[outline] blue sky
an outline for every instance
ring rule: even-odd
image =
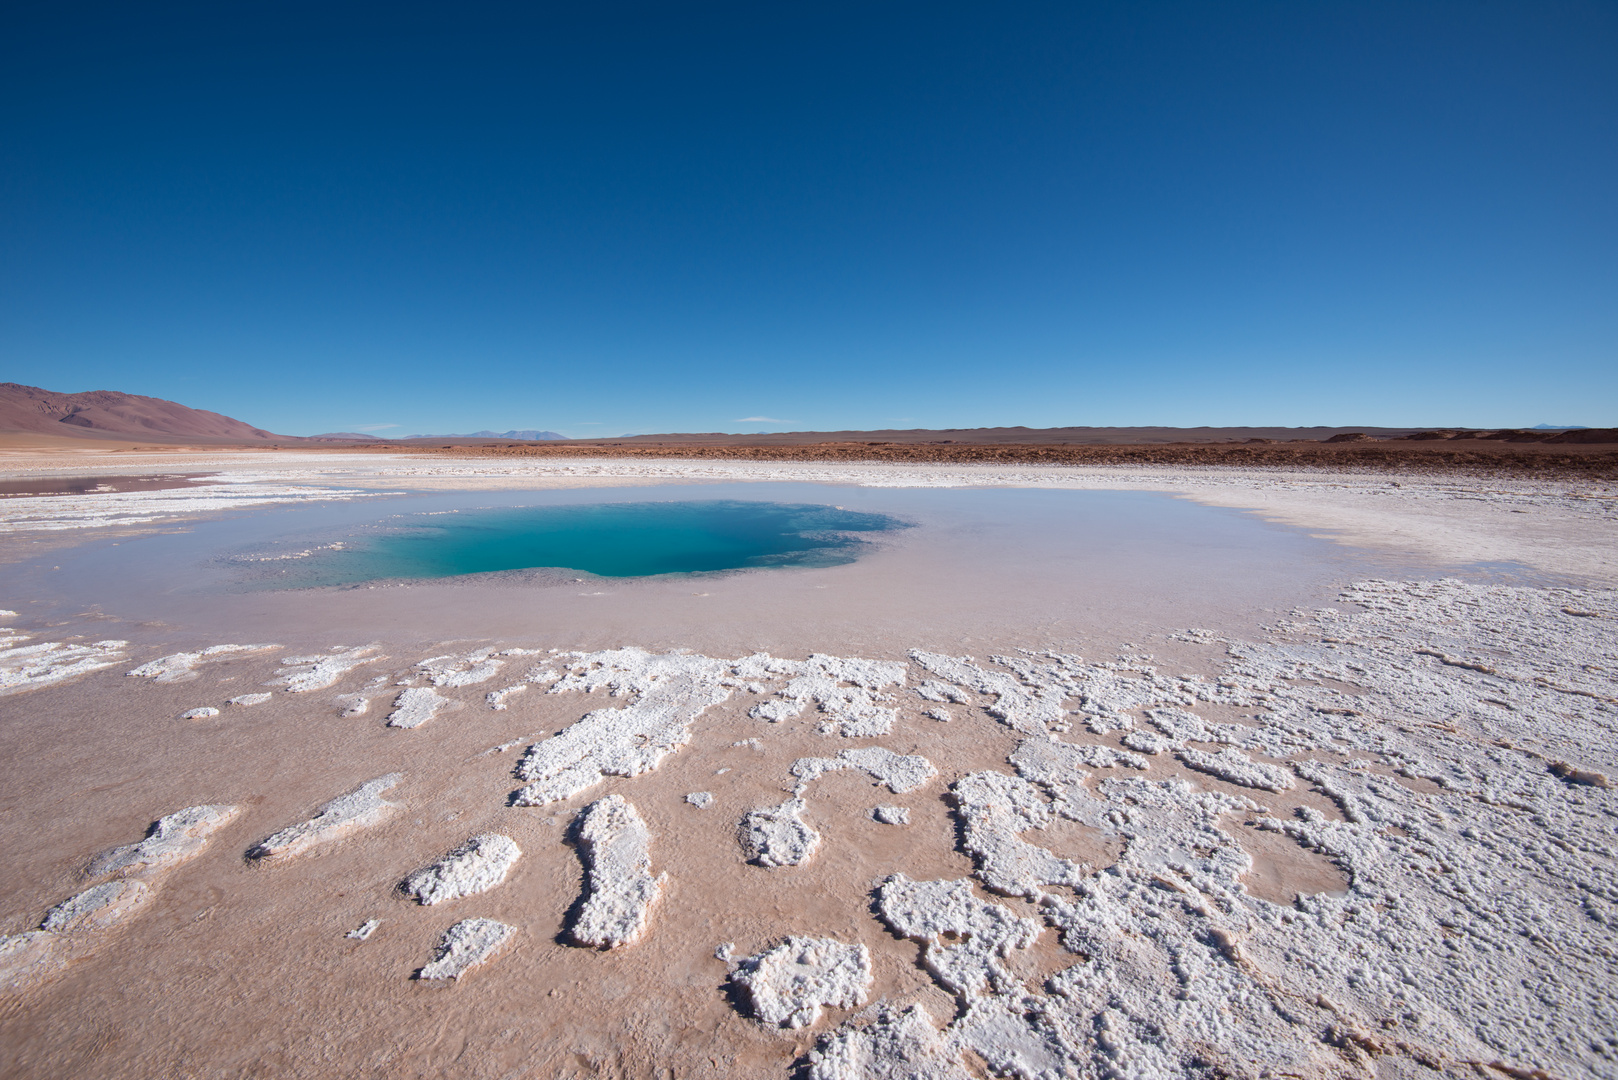
[[[1602,2],[1131,3],[545,5],[123,4],[8,5],[0,24],[0,378],[67,391],[109,388],[170,398],[290,434],[370,428],[384,434],[538,427],[580,436],[621,432],[1135,424],[1616,425],[1618,413],[1618,5]]]

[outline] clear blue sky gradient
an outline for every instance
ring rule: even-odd
[[[1601,1],[955,3],[382,5],[158,3],[7,5],[0,26],[0,378],[68,391],[109,388],[176,399],[292,435],[372,427],[385,435],[537,426],[577,436],[652,431],[1167,424],[1618,425],[1618,4]]]

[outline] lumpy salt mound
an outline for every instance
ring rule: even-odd
[[[690,724],[705,710],[728,699],[731,693],[728,663],[690,654],[653,655],[637,648],[568,654],[569,672],[550,687],[549,694],[602,689],[635,699],[623,709],[597,709],[548,739],[533,745],[517,767],[516,777],[528,783],[513,796],[514,806],[538,806],[572,797],[603,781],[607,775],[633,777],[656,768],[666,756],[691,740]]]
[[[472,918],[456,923],[447,930],[440,941],[433,960],[418,971],[417,976],[421,980],[459,979],[472,969],[489,961],[499,952],[515,932],[515,928],[492,919]]]
[[[748,860],[762,866],[771,867],[798,865],[808,861],[820,844],[821,836],[800,817],[806,808],[805,800],[795,797],[777,806],[756,809],[745,815],[739,828],[738,839]]]
[[[198,677],[197,668],[207,663],[219,661],[240,655],[258,653],[278,648],[275,644],[255,644],[247,645],[226,644],[209,647],[201,650],[172,654],[139,666],[127,672],[128,676],[148,678],[160,683],[168,683],[193,680]]]
[[[92,877],[115,873],[129,874],[170,867],[200,854],[212,834],[236,818],[240,812],[240,807],[225,805],[200,805],[186,808],[160,818],[151,827],[146,837],[137,843],[115,848],[98,856],[90,862],[87,871]]]
[[[824,1006],[848,1008],[862,1003],[873,980],[869,950],[863,945],[851,945],[831,939],[794,936],[742,962],[731,978],[748,992],[754,1016],[762,1022],[792,1028],[810,1026],[820,1018]]]
[[[635,807],[619,795],[610,795],[589,805],[580,814],[576,834],[587,869],[586,898],[570,932],[578,944],[610,949],[633,943],[645,932],[652,906],[660,896],[667,875],[652,876],[650,869],[650,832]]]
[[[393,773],[366,782],[350,792],[321,806],[313,817],[276,833],[248,850],[247,857],[254,859],[290,857],[315,846],[342,838],[353,832],[379,823],[398,809],[399,804],[384,800],[381,794],[396,785],[402,778],[401,774]]]
[[[474,836],[433,864],[411,875],[403,884],[403,891],[425,905],[432,905],[488,891],[500,885],[521,854],[519,847],[511,838],[498,834],[483,834]]]

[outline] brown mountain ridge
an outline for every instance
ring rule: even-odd
[[[251,443],[298,441],[294,437],[280,436],[219,413],[191,408],[168,400],[107,390],[61,393],[14,383],[0,383],[0,431],[74,438],[135,438],[169,441],[177,439],[215,443]]]

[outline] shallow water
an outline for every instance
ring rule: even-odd
[[[832,506],[730,499],[517,507],[405,515],[395,527],[309,549],[277,550],[237,557],[268,572],[267,582],[279,588],[347,585],[388,580],[425,580],[509,571],[552,568],[613,579],[774,567],[827,567],[854,561],[869,546],[853,534],[888,531],[905,527],[904,523],[885,515],[851,512]]]
[[[1356,576],[1407,572],[1363,553],[1245,513],[1147,493],[1024,489],[889,489],[807,484],[722,484],[500,493],[413,494],[348,503],[259,510],[196,523],[185,530],[118,541],[99,539],[16,568],[12,577],[36,614],[101,616],[108,636],[156,636],[179,643],[220,635],[286,640],[294,628],[317,627],[334,640],[520,637],[566,648],[620,644],[726,650],[902,652],[911,647],[970,649],[972,642],[1036,646],[1101,638],[1128,640],[1157,630],[1196,626],[1253,626],[1301,602],[1331,603],[1334,583]],[[711,501],[840,507],[850,515],[882,515],[914,527],[858,533],[858,558],[837,565],[777,566],[716,573],[582,581],[573,572],[511,571],[415,581],[272,590],[260,587],[268,577],[296,580],[333,545],[364,544],[422,522],[499,511],[577,510],[635,503],[689,504]]]

